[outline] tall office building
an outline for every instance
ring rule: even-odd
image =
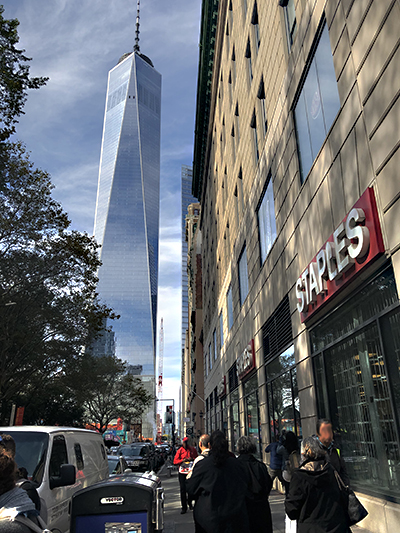
[[[192,195],[192,168],[182,164],[181,175],[181,206],[182,248],[182,333],[181,337],[182,353],[185,345],[185,334],[188,327],[188,287],[187,262],[188,244],[186,238],[186,217],[188,213],[188,206],[193,203],[197,203],[197,199]]]
[[[161,76],[155,69],[151,60],[140,52],[138,37],[138,18],[135,51],[123,55],[116,66],[109,73],[101,153],[94,231],[95,238],[101,246],[100,253],[102,264],[100,268],[98,289],[101,299],[121,317],[111,324],[115,335],[115,355],[130,364],[134,374],[139,375],[150,392],[155,395],[156,324],[158,274],[160,156]],[[153,408],[142,420],[143,436],[152,436],[155,425]]]

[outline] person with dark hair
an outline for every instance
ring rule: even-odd
[[[210,440],[211,451],[207,457],[196,465],[191,477],[187,482],[188,497],[195,500],[194,515],[196,533],[250,533],[250,529],[247,511],[246,500],[250,483],[249,473],[242,463],[230,455],[226,438],[222,431],[217,430],[212,433]]]
[[[277,447],[277,453],[282,456],[283,467],[282,476],[284,480],[286,498],[288,494],[292,474],[300,465],[301,458],[300,453],[300,449],[298,439],[294,432],[290,431],[286,431],[282,436],[281,444]],[[285,521],[285,529],[286,533],[294,533],[296,530],[296,524],[287,514]]]
[[[285,482],[285,490],[286,494],[288,493],[291,476],[292,471],[300,466],[300,449],[298,439],[294,432],[288,430],[285,434],[280,444],[277,448],[277,454],[282,456],[283,471],[282,475]]]
[[[327,460],[329,461],[339,474],[345,484],[349,486],[350,480],[347,471],[345,463],[340,450],[335,444],[331,421],[325,418],[323,419],[319,419],[317,423],[317,438],[321,447],[326,453]]]
[[[297,521],[297,533],[351,533],[347,521],[347,515],[344,507],[341,493],[332,464],[328,460],[326,451],[322,449],[317,438],[314,436],[304,439],[303,443],[305,460],[300,468],[292,473],[289,492],[285,502],[285,510],[290,519]]]
[[[15,482],[16,472],[16,466],[11,449],[9,447],[6,439],[6,444],[2,446],[2,436],[0,436],[0,533],[30,533],[31,530],[30,525],[38,525],[37,518],[38,514],[32,501],[24,490],[16,486]]]
[[[207,434],[202,434],[199,440],[199,443],[200,455],[194,460],[193,465],[191,469],[187,475],[186,480],[190,479],[191,476],[194,468],[197,463],[207,457],[210,451],[210,436]]]
[[[257,450],[254,440],[248,436],[241,436],[237,443],[238,461],[245,465],[248,470],[250,482],[249,489],[249,493],[246,499],[246,502],[251,533],[273,533],[271,510],[268,499],[272,486],[272,481],[265,464],[258,460],[254,455]]]
[[[277,478],[284,486],[284,481],[282,475],[282,455],[277,454],[277,450],[279,443],[274,435],[272,435],[270,444],[265,448],[265,452],[270,454],[270,461],[268,467],[268,472],[270,476],[273,484],[274,479]]]
[[[41,507],[41,503],[40,498],[35,485],[29,480],[28,475],[28,471],[23,467],[19,467],[19,469],[17,464],[16,479],[16,486],[25,490],[32,501],[35,505],[36,510],[40,513]],[[16,446],[13,437],[9,435],[4,434],[0,436],[0,454],[2,450],[3,450],[8,452],[15,461],[16,450]]]
[[[173,461],[174,465],[179,465],[179,471],[178,475],[180,488],[181,508],[181,514],[185,514],[187,511],[188,503],[186,485],[186,478],[192,466],[194,459],[196,459],[198,454],[195,448],[190,446],[189,437],[184,437],[182,445],[177,451]],[[192,509],[191,500],[189,498],[189,508]]]

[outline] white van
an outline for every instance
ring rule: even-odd
[[[64,533],[69,531],[69,510],[71,497],[76,491],[91,485],[108,477],[109,473],[106,451],[101,435],[93,431],[71,428],[36,426],[19,426],[17,427],[0,427],[0,434],[9,434],[14,438],[16,445],[16,462],[19,467],[25,467],[31,480],[36,483],[41,502],[41,515],[46,522],[50,530],[56,529]]]

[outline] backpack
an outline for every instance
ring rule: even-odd
[[[283,478],[286,482],[290,482],[293,471],[299,468],[300,464],[300,456],[297,450],[291,452],[288,459],[285,464],[285,467],[282,474]]]

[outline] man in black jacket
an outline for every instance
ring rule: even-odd
[[[346,466],[340,451],[336,446],[333,440],[332,422],[328,419],[320,419],[317,423],[317,435],[321,447],[326,453],[326,458],[332,465],[339,474],[345,484],[349,486],[350,480],[347,473]]]

